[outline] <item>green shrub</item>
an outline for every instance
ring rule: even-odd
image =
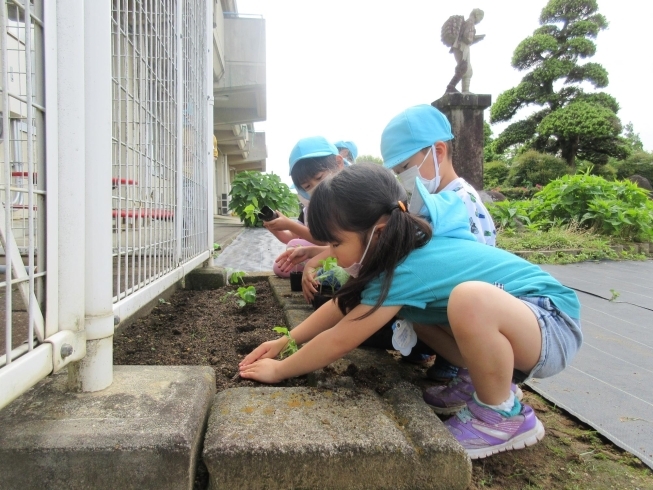
[[[493,161],[484,164],[484,175],[483,173],[484,188],[487,189],[493,188],[504,184],[509,174],[509,168],[506,162],[500,161]]]
[[[653,185],[653,153],[641,152],[631,154],[627,159],[616,164],[617,178],[624,179],[636,174],[640,175],[648,179]]]
[[[601,177],[585,173],[572,176],[567,175],[551,182],[535,195],[532,211],[529,215],[531,221],[541,228],[545,228],[562,223],[578,222],[601,233],[626,239],[653,239],[651,232],[653,228],[653,202],[647,198],[647,192],[641,189],[635,184],[626,180],[608,181]]]
[[[551,181],[564,175],[569,173],[568,167],[565,161],[552,155],[544,154],[531,150],[520,155],[515,158],[509,172],[508,183],[514,187],[523,186],[546,185]]]
[[[523,226],[531,226],[530,212],[532,212],[533,202],[528,200],[524,201],[515,201],[507,200],[490,203],[489,202],[487,208],[496,226],[501,229],[506,229],[519,228]]]
[[[615,199],[594,199],[588,205],[588,211],[580,222],[588,221],[592,223],[592,228],[599,233],[625,239],[647,240],[653,237],[653,204],[649,201],[642,207],[629,207],[623,201]]]
[[[618,162],[614,159],[610,159],[609,163],[600,165],[596,165],[588,161],[578,160],[577,158],[576,165],[577,173],[586,173],[603,177],[607,180],[617,180],[617,171],[614,164]]]
[[[501,186],[491,189],[502,193],[508,200],[520,200],[529,199],[533,197],[542,187],[506,187]]]
[[[548,230],[552,228],[577,224],[598,233],[627,240],[653,240],[653,202],[647,196],[647,192],[628,180],[609,181],[599,176],[591,175],[588,172],[571,176],[566,175],[549,183],[530,200],[511,200],[493,203],[488,206],[488,210],[499,228],[528,228],[534,230]]]
[[[257,217],[253,222],[245,217],[249,215],[245,209],[252,204],[257,210],[267,205],[274,210],[278,210],[288,216],[297,216],[299,211],[299,203],[296,195],[290,191],[289,187],[275,174],[263,174],[257,171],[244,171],[237,174],[233,182],[230,193],[231,199],[228,207],[244,222],[245,226],[261,226],[262,222]]]

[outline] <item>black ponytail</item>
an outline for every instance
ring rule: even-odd
[[[338,242],[338,232],[345,231],[358,233],[362,242],[368,239],[367,235],[382,216],[389,215],[388,220],[375,245],[370,248],[357,278],[352,278],[335,294],[341,311],[345,314],[360,303],[361,294],[367,283],[383,274],[381,293],[372,310],[361,318],[368,316],[378,309],[386,298],[394,275],[394,270],[412,250],[422,247],[430,240],[433,231],[427,222],[407,212],[406,193],[392,172],[377,164],[361,163],[348,167],[317,185],[311,199],[309,207],[309,219],[311,235],[317,240],[324,242]]]

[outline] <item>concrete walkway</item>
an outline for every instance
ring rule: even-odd
[[[271,233],[264,228],[241,228],[229,246],[227,245],[215,261],[215,266],[248,272],[259,272],[272,270],[274,260],[286,249],[286,245],[281,242]],[[215,227],[220,230],[221,236],[227,235],[228,229],[222,224]]]

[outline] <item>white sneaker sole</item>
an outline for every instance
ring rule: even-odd
[[[522,449],[526,447],[531,446],[542,440],[545,434],[544,428],[542,424],[539,420],[536,420],[536,424],[533,429],[518,436],[500,445],[477,449],[467,450],[470,459],[479,459],[510,450]]]
[[[448,407],[440,407],[429,405],[433,412],[439,415],[452,415],[456,413],[462,409],[466,407],[466,403],[456,406]],[[523,398],[523,391],[517,385],[514,393],[516,398],[521,402]]]

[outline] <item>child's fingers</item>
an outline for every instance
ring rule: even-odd
[[[239,366],[245,366],[251,364],[260,358],[269,351],[269,346],[266,346],[266,344],[261,344],[243,359],[239,364]]]

